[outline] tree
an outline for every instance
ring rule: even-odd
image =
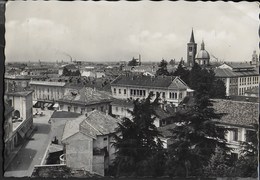
[[[173,176],[182,176],[201,175],[203,171],[203,167],[207,165],[211,157],[215,152],[216,147],[222,148],[226,154],[229,150],[226,144],[225,134],[227,129],[217,125],[215,120],[220,119],[222,115],[215,113],[212,102],[210,101],[208,96],[203,93],[202,94],[198,93],[195,97],[195,105],[185,111],[181,111],[176,113],[176,117],[174,119],[176,126],[172,131],[172,138],[173,143],[169,146],[168,169],[169,174]]]
[[[151,102],[152,95],[151,92],[146,99],[140,100],[138,99],[134,101],[134,106],[133,111],[129,111],[133,117],[130,119],[125,117],[116,132],[120,135],[115,135],[115,140],[114,145],[116,148],[116,157],[114,163],[115,172],[117,176],[126,175],[149,175],[153,172],[150,171],[153,159],[156,159],[159,155],[162,149],[162,144],[159,138],[160,135],[154,123],[154,118],[152,118],[155,114],[154,110],[154,106],[158,106],[157,101]],[[155,98],[158,99],[159,95]]]
[[[189,75],[189,86],[197,92],[204,93],[205,95],[209,95],[210,98],[225,98],[226,94],[226,89],[225,85],[221,80],[217,79],[216,80],[215,74],[213,70],[208,70],[204,68],[202,68],[196,63],[195,63],[192,68]]]
[[[169,63],[169,65],[174,66],[175,64],[175,59],[173,60],[172,58]]]
[[[134,56],[131,61],[128,62],[128,66],[138,66],[139,64],[137,60],[136,58],[135,60]]]
[[[66,76],[70,76],[70,72],[65,66],[63,69],[63,74],[61,75]]]
[[[159,63],[158,67],[159,67],[157,71],[156,70],[156,75],[164,75],[168,76],[169,74],[169,72],[167,70],[167,64],[168,64],[166,60],[162,59],[163,60]]]
[[[220,177],[218,176],[225,177],[231,177],[235,175],[236,174],[236,170],[235,169],[231,164],[231,159],[230,155],[225,153],[222,148],[217,147],[215,151],[215,154],[212,155],[207,166],[203,167],[204,175],[204,176],[209,177]]]
[[[183,66],[182,62],[180,62],[177,69],[176,70],[172,75],[174,76],[178,76],[187,84],[189,84],[189,74],[190,74],[189,70],[185,69]]]

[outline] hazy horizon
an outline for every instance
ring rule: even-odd
[[[144,62],[159,62],[162,58],[167,60],[174,59],[178,61],[182,58],[186,60],[187,43],[189,42],[192,28],[193,28],[198,51],[200,50],[200,45],[203,39],[205,44],[205,49],[210,53],[212,62],[214,56],[223,61],[247,61],[251,61],[252,54],[255,49],[259,53],[258,43],[259,39],[258,35],[259,21],[259,4],[255,2],[251,3],[247,2],[241,2],[237,3],[229,2],[183,2],[185,1],[173,2],[168,1],[160,2],[80,2],[36,1],[13,1],[6,3],[6,48],[5,50],[6,62],[29,62],[47,61],[56,62],[56,60],[69,62],[71,58],[75,60],[90,62],[106,62],[129,61],[133,57],[137,58],[140,53]]]

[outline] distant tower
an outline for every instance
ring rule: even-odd
[[[256,65],[257,66],[259,62],[257,53],[255,52],[257,51],[254,51],[252,57],[252,65]]]
[[[193,29],[192,29],[190,41],[191,42],[187,43],[187,60],[188,66],[193,66],[194,62],[195,62],[195,58],[197,51],[197,44],[195,42],[194,38]]]
[[[139,53],[139,67],[141,64],[141,55]]]

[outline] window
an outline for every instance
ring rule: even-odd
[[[165,98],[165,92],[163,92],[162,95],[163,98]]]
[[[74,110],[74,112],[77,112],[77,107],[75,105]]]
[[[96,108],[92,108],[92,111],[96,110],[94,109]]]
[[[238,141],[238,129],[237,128],[233,128],[235,129],[231,130],[231,141]]]
[[[177,99],[177,93],[174,93],[174,98]]]
[[[130,89],[130,94],[132,97],[133,93],[133,89]]]
[[[119,89],[119,94],[121,94],[121,89]]]
[[[105,141],[108,139],[106,138],[102,139]]]
[[[104,107],[102,105],[100,108],[101,112],[105,111],[104,110]]]
[[[70,112],[71,108],[72,107],[68,106],[68,112]]]
[[[146,92],[147,91],[143,90],[143,96],[146,96]]]
[[[139,96],[139,90],[135,90],[137,91],[137,96]]]
[[[142,92],[144,91],[140,90],[140,96],[142,96]]]
[[[126,89],[124,89],[124,93],[126,96]]]
[[[116,107],[116,111],[118,111],[118,107]]]
[[[122,108],[121,106],[121,112],[125,111],[124,110],[123,106]]]
[[[192,47],[189,47],[189,51],[192,51]]]
[[[136,90],[134,90],[134,97],[136,94]]]
[[[182,96],[182,92],[179,93],[179,97],[181,100]]]
[[[116,88],[114,88],[114,94],[116,94]]]

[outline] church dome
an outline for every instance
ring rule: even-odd
[[[201,45],[201,50],[197,53],[196,58],[197,59],[210,59],[210,55],[209,54],[205,49],[205,46],[203,41]]]

